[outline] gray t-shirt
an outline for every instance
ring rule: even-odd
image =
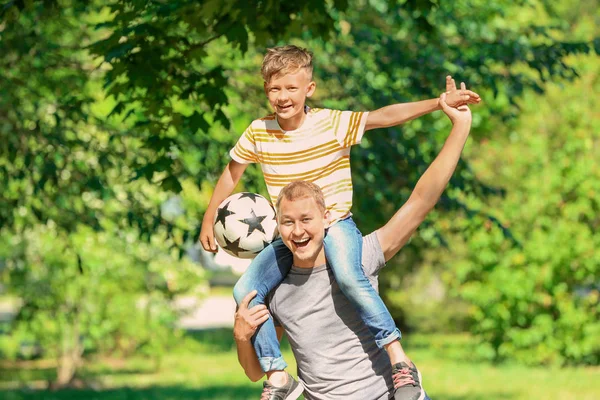
[[[298,365],[298,376],[305,388],[304,396],[307,400],[328,399],[387,400],[393,392],[390,362],[386,352],[377,347],[374,337],[360,318],[354,307],[347,299],[338,286],[329,267],[324,265],[310,269],[293,267],[281,284],[271,293],[269,307],[276,323],[284,328]],[[379,271],[385,264],[384,256],[375,233],[363,237],[362,259],[364,272],[377,290],[377,276]]]

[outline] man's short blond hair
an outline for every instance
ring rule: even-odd
[[[321,212],[325,214],[326,208],[324,196],[319,186],[311,182],[305,181],[294,181],[285,186],[279,193],[276,204],[277,215],[279,216],[281,202],[284,198],[289,201],[294,201],[305,198],[313,198]]]
[[[267,49],[267,53],[263,60],[261,71],[264,81],[268,84],[272,78],[294,72],[301,68],[305,69],[308,74],[310,80],[312,80],[313,64],[313,56],[311,52],[306,49],[293,45],[286,45]]]

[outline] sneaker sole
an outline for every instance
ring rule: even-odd
[[[421,394],[418,398],[417,400],[424,400],[426,395],[425,390],[424,392],[423,385],[422,376],[419,369],[417,369],[418,376],[421,388]]]
[[[295,400],[303,393],[303,389],[304,389],[301,383],[299,381],[298,384],[296,388],[286,397],[286,400]]]

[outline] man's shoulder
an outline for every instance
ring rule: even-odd
[[[362,259],[363,268],[367,276],[373,276],[378,275],[380,269],[386,265],[384,254],[378,239],[376,231],[363,236]]]

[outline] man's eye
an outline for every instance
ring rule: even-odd
[[[313,219],[311,218],[305,218],[304,217],[303,222],[307,223],[305,222],[309,222]]]
[[[285,221],[284,220],[283,225],[288,226],[292,225],[292,222],[290,221]]]

